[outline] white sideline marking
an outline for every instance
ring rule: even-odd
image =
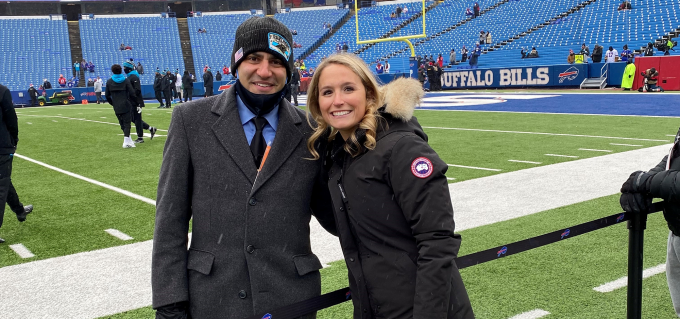
[[[534,310],[522,313],[512,317],[509,319],[535,319],[543,317],[550,314],[550,312],[540,309],[534,309]]]
[[[22,155],[15,153],[14,156],[34,163],[56,171],[85,181],[114,191],[119,193],[142,201],[152,205],[156,205],[156,201],[133,193],[114,186],[97,181],[65,170],[61,169],[39,161],[32,159]]]
[[[512,162],[523,163],[534,164],[542,164],[542,162],[527,161],[519,160],[515,160],[511,159],[507,161]]]
[[[628,144],[624,144],[614,143],[610,143],[610,145],[623,146],[640,147],[644,145]]]
[[[16,252],[20,257],[25,259],[35,257],[35,255],[22,244],[16,244],[8,246],[12,249],[12,250]]]
[[[26,116],[40,117],[44,117],[48,118],[53,117],[67,119],[72,120],[76,120],[90,122],[98,123],[103,124],[107,124],[111,125],[120,126],[120,124],[118,123],[107,122],[94,120],[90,120],[83,118],[73,118],[61,116],[57,116],[39,115],[28,115]],[[167,130],[157,128],[158,131],[163,131],[167,132]],[[133,122],[131,127],[135,127]]]
[[[546,156],[562,157],[573,158],[578,158],[578,156],[567,155],[551,154],[543,154]]]
[[[155,134],[154,137],[167,137],[167,135]],[[131,137],[132,135],[136,135],[136,132],[131,131],[130,133]],[[124,135],[122,132],[121,134],[117,134],[117,135],[121,136],[125,136]],[[148,136],[146,136],[146,134],[150,134],[148,133],[147,132],[144,137],[146,137],[144,138],[149,137],[150,139],[150,135]]]
[[[101,117],[99,118],[106,119],[106,117],[105,117]]]
[[[667,140],[644,139],[638,138],[617,137],[605,136],[582,135],[576,134],[555,133],[535,132],[514,131],[498,130],[482,129],[460,128],[434,127],[425,126],[422,128],[429,129],[457,130],[464,131],[492,132],[499,133],[504,133],[527,134],[539,135],[560,136],[578,137],[599,138],[612,139],[631,140],[644,141],[667,142],[671,142]]]
[[[677,135],[665,135],[670,137],[674,137]]]
[[[133,238],[126,234],[118,230],[114,229],[106,229],[105,232],[115,237],[125,241],[130,240],[134,239]]]
[[[456,178],[451,178],[447,177],[447,180],[456,180]]]
[[[628,276],[623,277],[618,279],[611,282],[606,283],[600,286],[593,288],[593,290],[603,293],[610,292],[617,289],[622,288],[627,286],[628,280]],[[665,272],[666,264],[664,263],[651,268],[645,269],[642,277],[643,279]]]
[[[583,151],[590,151],[603,152],[607,152],[611,153],[613,151],[609,150],[605,150],[593,149],[581,148],[577,149]]]
[[[465,168],[481,170],[493,171],[497,171],[498,172],[502,170],[500,169],[485,168],[479,167],[467,166],[461,165],[451,164],[447,164],[448,166],[453,167]]]

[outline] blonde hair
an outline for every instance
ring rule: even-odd
[[[378,121],[383,118],[379,115],[378,110],[383,104],[384,99],[378,82],[366,63],[355,55],[347,53],[338,53],[330,56],[321,62],[318,66],[309,86],[308,91],[307,110],[311,116],[317,123],[315,130],[307,142],[307,146],[314,159],[319,159],[319,155],[315,148],[316,141],[327,132],[329,132],[328,141],[333,140],[338,133],[338,131],[328,125],[325,121],[321,113],[319,103],[319,78],[326,67],[333,64],[345,66],[354,72],[361,80],[366,92],[366,113],[358,124],[358,128],[365,130],[366,140],[361,146],[357,137],[356,131],[348,138],[344,148],[350,155],[355,156],[359,154],[362,146],[370,150],[374,149],[376,144],[376,136]]]

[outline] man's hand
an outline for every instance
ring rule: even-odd
[[[187,306],[187,302],[180,302],[172,304],[163,306],[156,309],[156,319],[188,319]]]
[[[141,114],[142,112],[142,108],[138,106],[137,109],[137,113]]]
[[[650,187],[648,183],[653,175],[647,173],[642,171],[636,171],[629,176],[628,180],[623,184],[621,189],[621,193],[641,193],[646,194],[650,191]]]
[[[620,204],[623,210],[628,213],[647,213],[649,209],[652,204],[652,197],[646,194],[638,193],[622,193],[620,200]]]

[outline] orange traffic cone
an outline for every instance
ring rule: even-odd
[[[83,99],[81,102],[81,104],[88,104],[88,100],[87,99]]]

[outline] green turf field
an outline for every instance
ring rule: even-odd
[[[614,153],[669,143],[677,129],[677,119],[670,118],[479,112],[416,111],[416,115],[430,138],[430,143],[446,163],[459,166],[450,166],[447,176],[456,182],[533,167],[604,155],[612,153],[578,149],[608,150]],[[462,273],[478,318],[504,318],[535,309],[542,309],[552,313],[548,318],[625,318],[626,288],[607,293],[595,292],[592,288],[626,275],[627,231],[624,225],[617,225],[562,242],[466,269]],[[150,204],[19,158],[14,159],[13,182],[24,204],[34,204],[36,208],[25,223],[20,224],[8,208],[0,236],[8,241],[0,247],[0,267],[152,239],[154,207]],[[172,110],[160,109],[151,104],[144,111],[144,120],[160,129],[153,141],[148,140],[132,149],[122,149],[122,133],[110,105],[90,104],[18,109],[20,128],[18,154],[154,200],[163,147]],[[462,255],[553,231],[615,213],[620,210],[618,196],[614,195],[516,219],[463,231]],[[644,280],[643,318],[673,318],[673,312],[663,273]],[[668,231],[660,213],[650,217],[645,240],[645,268],[664,263]],[[323,290],[327,292],[347,286],[344,262],[340,261],[322,270]],[[349,302],[320,312],[319,318],[351,318]],[[115,318],[153,318],[153,310],[145,308],[113,316]],[[23,260],[7,246],[21,242],[37,256]],[[132,241],[122,241],[105,233],[107,228],[114,228],[134,237]],[[551,157],[544,154],[559,154],[579,157]],[[530,161],[542,164],[519,163],[508,160]],[[540,135],[517,132],[551,133]]]

